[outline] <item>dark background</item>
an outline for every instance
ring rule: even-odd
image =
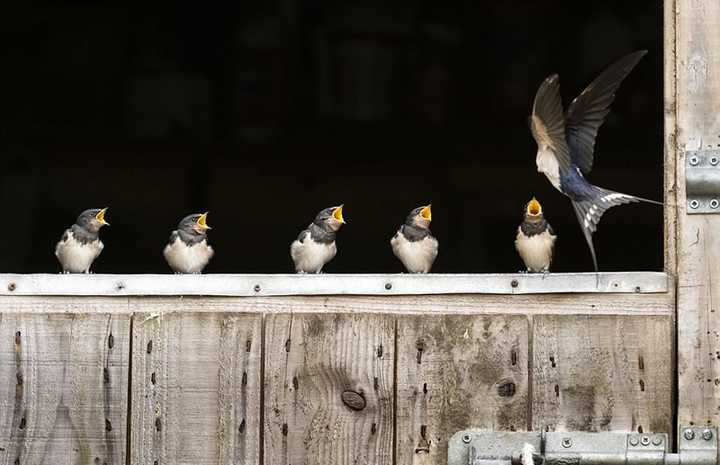
[[[240,1],[230,9],[192,3],[187,6],[147,4],[136,8],[99,6],[92,2],[38,4],[0,19],[4,49],[0,96],[0,147],[3,157],[0,180],[4,238],[0,245],[0,272],[58,272],[53,244],[84,208],[109,206],[108,221],[113,225],[101,234],[106,247],[93,269],[97,272],[167,272],[161,252],[171,230],[185,214],[209,210],[210,239],[217,253],[207,272],[291,272],[288,245],[321,208],[343,203],[348,224],[338,235],[338,257],[325,268],[329,272],[400,272],[401,266],[388,247],[390,238],[411,208],[433,202],[433,231],[441,243],[436,272],[514,272],[521,268],[512,243],[525,203],[536,194],[559,237],[555,271],[591,271],[590,256],[569,202],[535,168],[535,146],[526,123],[535,91],[547,74],[559,72],[566,106],[609,62],[642,47],[650,51],[622,86],[606,124],[601,128],[592,183],[652,199],[662,199],[662,5],[660,1],[605,2],[357,1]],[[618,207],[606,214],[594,239],[602,270],[662,270],[662,208],[643,204]]]

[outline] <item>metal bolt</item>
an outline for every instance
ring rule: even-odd
[[[391,290],[392,288],[392,284],[390,283],[386,283],[385,285],[385,289],[387,290]]]
[[[720,202],[716,199],[712,199],[710,202],[710,207],[713,209],[717,209],[719,205],[720,207]]]
[[[694,439],[695,435],[694,431],[692,429],[688,428],[684,430],[683,435],[686,440],[690,440]]]
[[[699,206],[699,201],[697,200],[691,200],[689,204],[691,209],[697,209]]]
[[[631,436],[629,440],[629,443],[633,446],[637,446],[639,442],[637,436]]]
[[[702,432],[702,438],[707,441],[711,440],[713,436],[712,430],[705,428]]]
[[[661,436],[655,436],[652,441],[652,444],[656,446],[658,446],[662,444],[663,440]]]
[[[647,436],[643,436],[641,439],[641,444],[645,446],[649,445],[650,443],[650,438]]]
[[[471,439],[471,435],[466,433],[462,437],[462,441],[467,444],[468,443],[470,443],[472,438]]]
[[[566,448],[570,448],[572,445],[572,440],[569,438],[563,438],[562,441],[562,446]]]
[[[710,164],[714,166],[718,164],[719,160],[717,156],[712,156],[710,159]]]
[[[698,165],[699,161],[699,158],[696,156],[692,156],[690,159],[690,163],[693,167],[694,166]]]

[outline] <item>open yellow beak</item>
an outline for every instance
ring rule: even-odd
[[[429,205],[424,207],[420,212],[421,217],[426,220],[429,221],[433,220],[432,219],[431,210],[431,204]]]
[[[196,223],[201,229],[213,229],[208,225],[207,224],[207,216],[209,212],[204,212],[198,219]]]
[[[108,208],[107,207],[102,209],[96,214],[96,220],[102,225],[109,226],[109,222],[108,224],[105,219],[105,214]]]
[[[527,211],[528,215],[533,216],[537,216],[541,214],[542,212],[542,208],[539,202],[533,197],[527,206]]]
[[[342,210],[344,205],[338,206],[340,207],[335,208],[332,215],[334,219],[338,221],[342,224],[345,224],[345,221],[343,217]]]

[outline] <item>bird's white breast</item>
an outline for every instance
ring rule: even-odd
[[[170,267],[177,273],[201,273],[202,271],[214,254],[212,247],[208,245],[206,239],[200,242],[192,245],[188,245],[179,238],[176,238],[174,242],[166,246],[164,250],[164,255]]]
[[[552,261],[553,252],[556,236],[550,234],[547,230],[539,234],[531,236],[526,236],[519,227],[515,243],[518,252],[529,271],[534,272],[540,272],[548,270]]]
[[[302,273],[320,273],[324,265],[335,257],[337,250],[335,242],[327,243],[314,242],[308,233],[302,242],[295,240],[291,245],[291,256],[295,264],[296,271]]]
[[[556,189],[560,190],[560,183],[559,164],[553,151],[548,147],[543,147],[538,149],[536,157],[536,163],[538,171],[544,174]]]
[[[409,241],[400,230],[391,240],[391,245],[394,253],[401,261],[406,268],[411,273],[428,273],[432,267],[438,253],[438,241],[430,235],[418,241]]]
[[[73,273],[88,273],[93,262],[105,247],[99,239],[85,244],[76,240],[72,231],[68,231],[66,239],[57,243],[55,251],[56,256],[61,264],[63,271]]]

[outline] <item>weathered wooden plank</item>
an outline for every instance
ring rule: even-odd
[[[319,314],[273,314],[266,317],[265,348],[265,412],[264,463],[268,465],[281,464],[391,464],[393,460],[394,317],[378,315]]]
[[[124,315],[56,315],[30,315],[3,313],[0,317],[0,463],[63,465],[124,464],[126,455],[126,416],[127,408],[130,316]]]
[[[80,300],[65,296],[42,297],[32,296],[0,296],[0,307],[15,312],[40,313],[57,312],[120,313],[143,312],[161,313],[176,312],[202,312],[279,313],[316,313],[318,308],[334,313],[432,314],[572,314],[663,315],[673,314],[675,310],[674,295],[668,294],[600,294],[468,295],[420,296],[303,296],[281,297],[181,297],[84,297]]]
[[[136,314],[133,318],[131,417],[131,456],[133,465],[176,464],[220,464],[259,463],[260,453],[261,326],[263,317],[255,315],[215,313],[211,314],[178,313],[158,315]]]
[[[672,322],[670,317],[588,316],[535,316],[533,333],[532,410],[533,430],[572,431],[630,430],[671,433],[673,413],[672,390],[673,377],[672,360]]]
[[[447,441],[457,431],[472,427],[500,430],[526,430],[529,426],[528,357],[529,330],[527,317],[516,315],[474,316],[418,316],[398,318],[397,343],[397,401],[396,450],[397,464],[445,464],[447,460]]]
[[[688,215],[685,175],[686,151],[716,149],[720,143],[720,119],[717,112],[720,104],[720,3],[707,0],[675,0],[677,105],[677,140],[676,175],[677,189],[678,337],[678,420],[680,424],[697,423],[720,423],[720,391],[715,384],[720,381],[720,326],[716,313],[716,303],[720,301],[720,240],[720,214]]]
[[[657,272],[602,272],[598,273],[503,274],[263,274],[147,275],[76,274],[0,274],[0,295],[144,296],[191,295],[200,296],[278,296],[303,295],[389,295],[488,294],[609,293],[665,293],[668,288],[668,275]]]

